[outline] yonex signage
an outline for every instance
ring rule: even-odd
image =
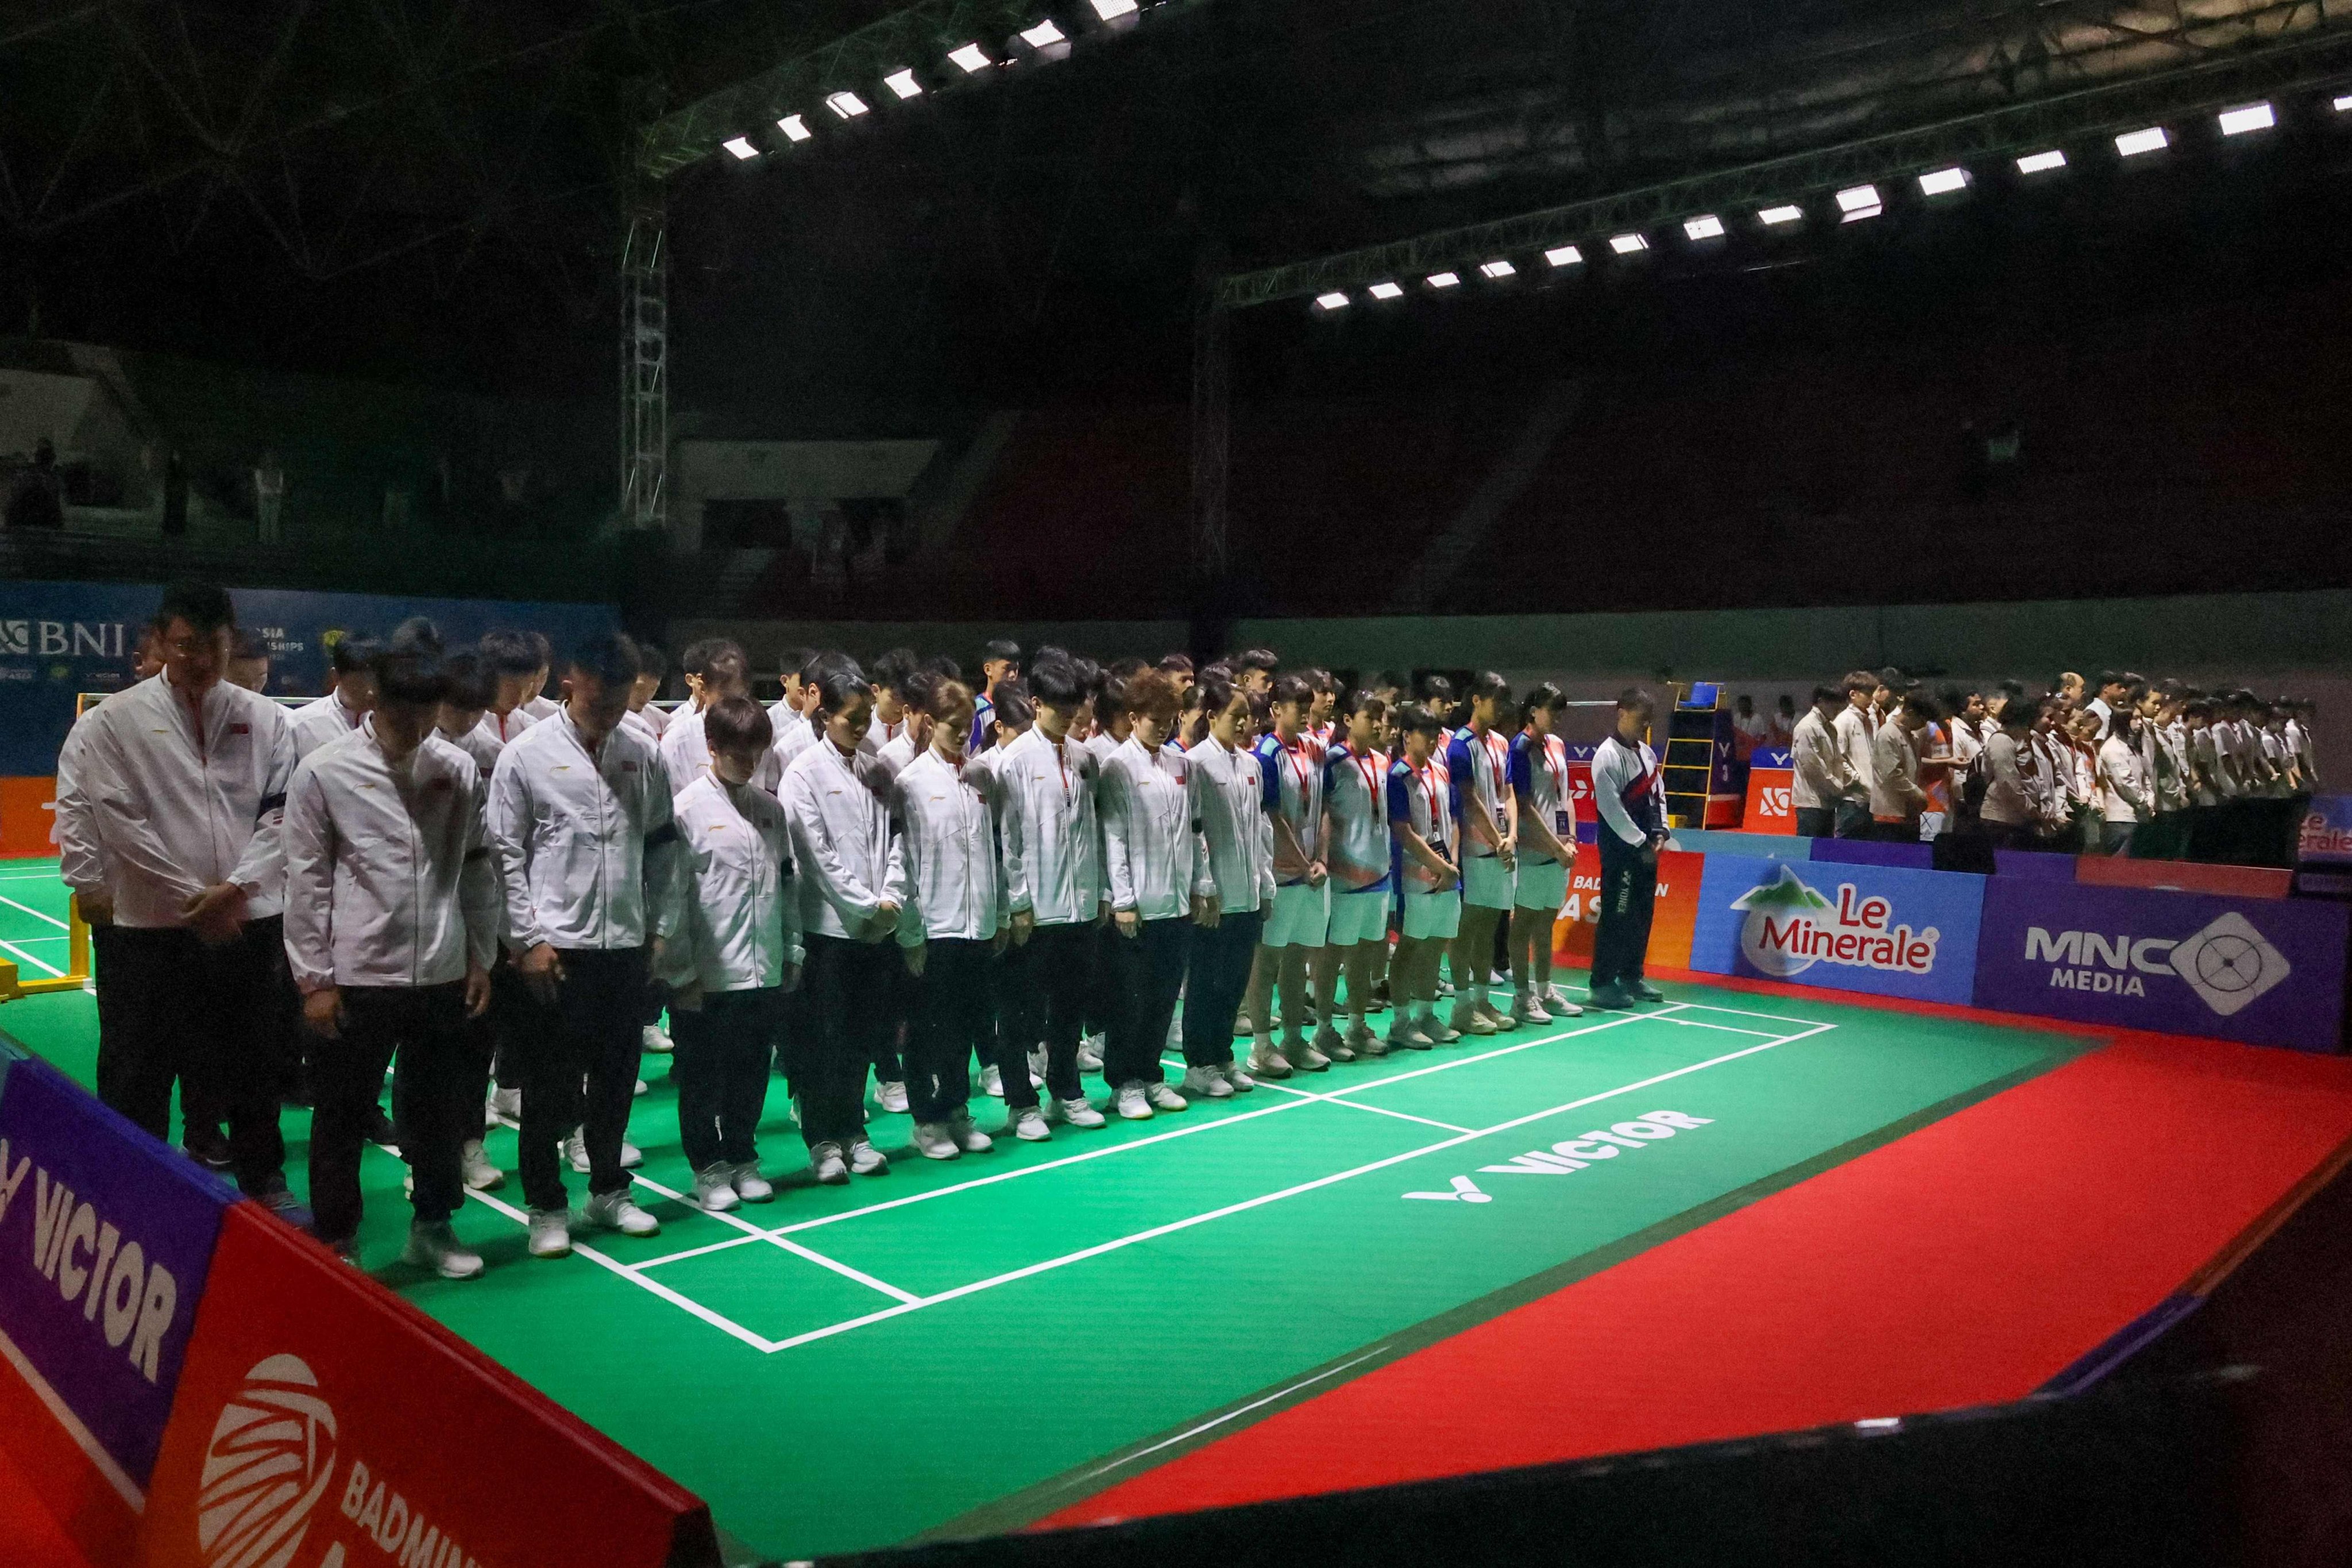
[[[2336,1049],[2339,1041],[2348,912],[2345,906],[2305,900],[2242,900],[2181,893],[2045,883],[1996,877],[1985,898],[1976,1001],[1979,1006],[2156,1030],[2325,1050]]]
[[[1694,934],[1691,968],[1825,987],[1966,1004],[1972,991],[1978,925],[1985,878],[1856,865],[1788,862],[1713,855],[1706,860]]]

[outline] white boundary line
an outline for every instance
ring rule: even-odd
[[[1257,1087],[1316,1102],[1339,1105],[1454,1132],[1466,1132],[1473,1130],[1454,1124],[1339,1098],[1337,1094],[1326,1094],[1291,1088],[1287,1085],[1260,1079]]]
[[[641,1175],[633,1176],[634,1183],[663,1196],[686,1205],[694,1213],[714,1218],[749,1233],[743,1239],[764,1241],[904,1303],[914,1303],[921,1298],[844,1263],[744,1221],[732,1212],[714,1213],[694,1204],[687,1196]]]
[[[1375,1348],[1153,1444],[1087,1470],[1070,1484],[1082,1485],[1105,1474],[1129,1466],[1164,1449],[1181,1443],[1334,1376],[1382,1353],[1382,1346]]]
[[[15,954],[19,958],[41,969],[53,977],[64,977],[66,972],[54,966],[10,942],[0,940],[0,948]]]
[[[1,895],[0,904],[33,916],[62,930],[70,931],[68,922]]]
[[[1725,1026],[1676,1016],[1662,1018],[1666,1022],[1690,1026],[1769,1037],[1772,1037],[1770,1032],[1734,1026]]]

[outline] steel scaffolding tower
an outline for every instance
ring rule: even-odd
[[[620,435],[619,521],[625,529],[660,530],[667,522],[667,268],[664,201],[657,188],[639,192],[628,205],[621,266],[619,367],[623,407]]]

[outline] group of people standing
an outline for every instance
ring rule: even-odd
[[[866,1133],[868,1076],[879,1109],[912,1114],[914,1152],[935,1160],[1182,1110],[1294,1074],[1535,1025],[1581,1011],[1553,982],[1550,937],[1578,842],[1556,686],[1514,695],[1499,675],[1342,688],[1322,669],[1285,670],[1262,648],[1198,668],[1183,655],[1103,666],[1061,650],[990,644],[976,680],[949,658],[790,651],[775,704],[754,702],[743,650],[717,639],[684,650],[685,706],[655,706],[667,661],[618,632],[555,653],[526,632],[447,648],[428,621],[338,645],[336,689],[294,712],[226,679],[241,651],[227,595],[196,584],[167,591],[150,633],[160,670],[85,714],[59,756],[63,872],[98,940],[101,1096],[160,1137],[177,1081],[190,1137],[227,1121],[226,1163],[245,1191],[289,1214],[273,1065],[296,996],[313,1118],[309,1172],[314,1229],[348,1257],[359,1230],[361,1148],[395,1138],[414,1173],[407,1261],[462,1279],[484,1267],[448,1224],[467,1188],[504,1183],[481,1146],[486,1115],[514,1121],[533,1256],[566,1254],[575,1224],[651,1236],[660,1221],[634,1200],[626,1126],[643,1051],[670,1049],[693,1203],[714,1211],[774,1197],[753,1140],[780,1066],[816,1183],[841,1184],[890,1168]],[[1667,837],[1646,696],[1628,690],[1593,764],[1603,885],[1590,1003],[1618,1009],[1664,1000],[1642,974],[1656,854]],[[973,1068],[1006,1113],[992,1133],[973,1118]],[[566,1153],[590,1194],[576,1215],[564,1190]],[[1498,937],[1508,948],[1509,1001],[1494,972]]]

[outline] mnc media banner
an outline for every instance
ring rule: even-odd
[[[1995,877],[1985,898],[1975,997],[1980,1006],[2130,1027],[2332,1051],[2341,1043],[2348,910],[2345,905],[2310,900],[2250,900],[2128,889],[2070,885]]]
[[[41,1060],[12,1062],[0,1098],[0,1330],[16,1369],[55,1411],[89,1458],[129,1501],[146,1489],[166,1424],[225,1210],[235,1197],[226,1187],[124,1121]]]
[[[1708,856],[1701,888],[1689,965],[1696,970],[1957,1004],[1968,1004],[1973,990],[1979,923],[1987,879],[1979,876],[1813,861],[1802,864],[1729,856]]]
[[[162,595],[159,585],[14,582],[0,584],[0,777],[47,777],[72,718],[76,692],[115,690],[127,684],[140,634]],[[577,637],[616,624],[613,610],[602,605],[514,603],[483,600],[418,599],[275,590],[234,590],[239,623],[261,636],[272,647],[271,693],[305,694],[322,691],[331,642],[347,631],[386,632],[411,615],[429,616],[450,643],[472,640],[495,626],[542,631],[560,647]]]

